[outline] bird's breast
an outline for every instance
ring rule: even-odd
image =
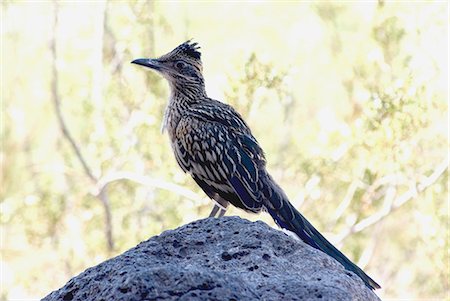
[[[179,110],[175,107],[169,105],[166,109],[164,115],[163,121],[162,124],[162,132],[167,131],[170,139],[173,142],[176,137],[176,130],[179,123],[182,117],[180,110]]]

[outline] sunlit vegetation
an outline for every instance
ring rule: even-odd
[[[1,300],[42,297],[85,269],[121,252],[160,232],[206,216],[212,206],[203,193],[176,165],[167,137],[159,131],[168,94],[167,84],[158,75],[129,64],[134,58],[160,56],[191,37],[201,45],[207,89],[210,96],[231,104],[243,115],[266,152],[270,172],[288,194],[292,202],[319,229],[384,287],[377,293],[384,298],[415,299],[449,299],[448,238],[448,60],[448,19],[446,2],[263,2],[259,3],[116,1],[78,2],[45,2],[1,1],[2,43],[1,178],[2,274]],[[274,224],[268,215],[253,216],[233,208],[227,213]]]

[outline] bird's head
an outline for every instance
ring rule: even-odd
[[[145,58],[137,59],[131,62],[132,63],[147,67],[157,71],[168,80],[172,88],[196,85],[203,85],[201,54],[199,51],[199,47],[196,43],[192,43],[190,40],[183,43],[168,53],[158,58],[153,59],[149,58]]]

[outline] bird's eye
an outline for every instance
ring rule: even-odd
[[[183,69],[186,65],[186,63],[182,61],[178,61],[175,63],[175,67],[178,69]]]

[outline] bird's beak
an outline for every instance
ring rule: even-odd
[[[153,59],[141,58],[139,59],[133,60],[131,63],[143,66],[157,70],[161,70],[162,64],[161,66],[161,62],[156,59]]]

